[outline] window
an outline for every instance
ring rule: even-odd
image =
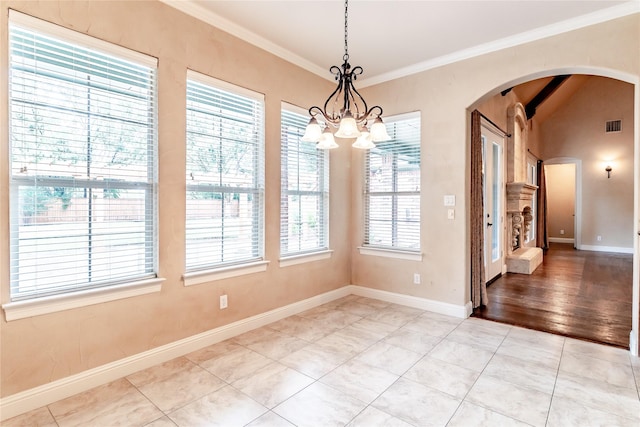
[[[419,251],[420,247],[420,117],[418,112],[386,119],[388,132],[392,140],[376,144],[376,148],[368,151],[365,162],[365,231],[364,246],[411,251]]]
[[[537,198],[538,190],[536,189],[533,194],[531,205],[531,213],[532,217],[528,231],[525,237],[525,243],[535,242],[537,231]],[[538,160],[533,155],[529,154],[527,156],[527,184],[538,186]]]
[[[156,59],[11,11],[10,15],[9,90],[10,118],[10,223],[11,301],[22,301],[52,295],[69,294],[79,291],[133,283],[156,277],[157,252],[156,237]]]
[[[187,91],[186,228],[186,268],[188,272],[211,269],[263,260],[264,255],[263,238],[264,208],[264,104],[263,95],[225,83],[188,70]]]
[[[283,257],[309,253],[328,249],[328,245],[329,161],[328,150],[318,150],[315,143],[307,142],[301,140],[308,122],[308,116],[296,107],[284,105],[281,114],[281,218],[280,251]]]

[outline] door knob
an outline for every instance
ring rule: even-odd
[[[488,222],[487,225],[489,227],[490,227],[494,224]]]

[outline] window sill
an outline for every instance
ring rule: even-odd
[[[401,259],[415,261],[422,261],[423,254],[419,252],[400,250],[392,249],[388,249],[368,247],[357,247],[361,255],[366,255],[383,257]]]
[[[162,282],[166,279],[162,278],[155,278],[146,280],[96,289],[92,289],[70,293],[62,295],[56,295],[29,300],[12,302],[2,305],[5,315],[6,321],[10,321],[82,307],[151,293],[160,292]]]
[[[266,271],[269,261],[259,261],[259,262],[237,265],[216,269],[185,273],[183,275],[184,286],[190,286],[212,281],[221,280],[228,278],[262,272]]]
[[[325,250],[321,251],[296,255],[284,257],[279,260],[279,265],[281,268],[320,260],[327,259],[331,258],[333,250]]]

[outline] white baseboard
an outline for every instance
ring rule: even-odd
[[[633,254],[633,247],[615,247],[607,246],[585,245],[581,245],[577,248],[580,250],[592,251],[607,252],[616,253]]]
[[[5,420],[126,376],[139,371],[241,334],[345,296],[352,294],[363,296],[466,319],[471,313],[471,303],[462,306],[406,295],[352,285],[348,285],[341,288],[238,321],[125,358],[0,399],[0,421]]]
[[[574,243],[574,238],[569,238],[553,237],[549,237],[548,240],[551,243]]]
[[[471,313],[471,301],[464,305],[456,305],[408,295],[389,292],[355,285],[349,286],[351,294],[377,299],[437,313],[460,318],[467,318]]]

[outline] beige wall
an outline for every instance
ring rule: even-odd
[[[134,49],[159,58],[160,275],[167,278],[160,293],[1,324],[2,395],[5,396],[335,288],[350,282],[378,289],[414,295],[460,306],[469,302],[468,212],[468,113],[473,107],[504,88],[544,75],[576,67],[615,72],[637,79],[640,74],[640,17],[636,15],[479,57],[364,89],[366,100],[383,106],[387,115],[421,110],[422,124],[422,226],[421,241],[425,260],[418,262],[359,255],[356,248],[362,241],[362,154],[346,146],[331,153],[331,248],[335,251],[331,260],[282,269],[278,268],[279,158],[279,111],[281,99],[302,106],[316,104],[334,88],[332,84],[161,4],[153,2],[18,2],[10,0],[0,7],[0,59],[7,64],[7,6]],[[184,288],[179,276],[183,273],[184,231],[184,142],[185,70],[189,68],[266,94],[266,256],[271,262],[266,273]],[[7,137],[4,131],[0,137],[0,279],[2,283],[2,302],[8,299],[8,278]],[[456,220],[448,220],[442,197],[446,194],[456,195]],[[222,312],[216,309],[217,296],[228,292],[230,308]],[[6,97],[0,111],[0,129],[6,129]],[[422,285],[412,285],[412,273],[422,273]],[[0,87],[7,88],[6,66],[0,76]]]
[[[600,246],[632,249],[634,240],[633,229],[633,167],[634,156],[633,141],[634,91],[633,85],[613,79],[595,77],[587,80],[570,99],[541,125],[541,134],[544,160],[561,157],[573,158],[581,161],[581,212],[581,246],[594,247]],[[605,134],[605,121],[622,119],[622,132]],[[608,163],[613,169],[610,180],[604,170]],[[549,236],[560,237],[550,227]],[[549,193],[556,191],[549,185]],[[601,241],[596,240],[598,235],[602,237]]]
[[[551,238],[574,239],[574,228],[576,168],[575,164],[544,165],[545,171],[545,177],[547,188],[547,224],[548,236]],[[565,234],[560,234],[562,229]]]
[[[352,249],[352,282],[391,292],[399,292],[458,305],[469,302],[469,266],[467,222],[469,178],[468,171],[469,112],[500,91],[526,81],[545,76],[573,72],[584,72],[613,74],[637,81],[640,73],[640,14],[600,24],[474,58],[368,88],[363,91],[366,98],[384,106],[386,114],[420,110],[422,115],[422,166],[421,243],[424,255],[423,263],[360,255],[356,249]],[[455,194],[457,202],[455,220],[448,220],[442,197],[446,194]],[[361,162],[354,158],[352,175],[354,194],[361,192]],[[354,198],[353,224],[359,224],[363,209],[358,198]],[[420,286],[412,285],[410,279],[412,272],[420,272],[424,280]],[[362,228],[353,228],[354,246],[362,241]]]
[[[350,196],[348,161],[350,147],[331,152],[330,239],[333,252],[332,259],[283,268],[279,268],[280,105],[282,100],[305,107],[319,102],[334,88],[333,84],[158,2],[105,2],[3,1],[0,10],[0,63],[7,64],[7,7],[11,8],[141,52],[158,58],[159,144],[159,274],[166,279],[160,293],[137,297],[9,322],[1,321],[1,394],[6,396],[223,325],[343,286],[350,281],[348,216]],[[185,81],[187,68],[263,93],[266,101],[266,258],[270,263],[266,272],[184,288],[181,276],[184,272],[185,108]],[[7,133],[3,131],[0,140],[0,278],[3,302],[8,302],[8,184]],[[7,129],[7,99],[3,88],[0,129]],[[218,295],[228,293],[229,309],[218,310]],[[6,65],[2,66],[0,87],[7,88]]]

